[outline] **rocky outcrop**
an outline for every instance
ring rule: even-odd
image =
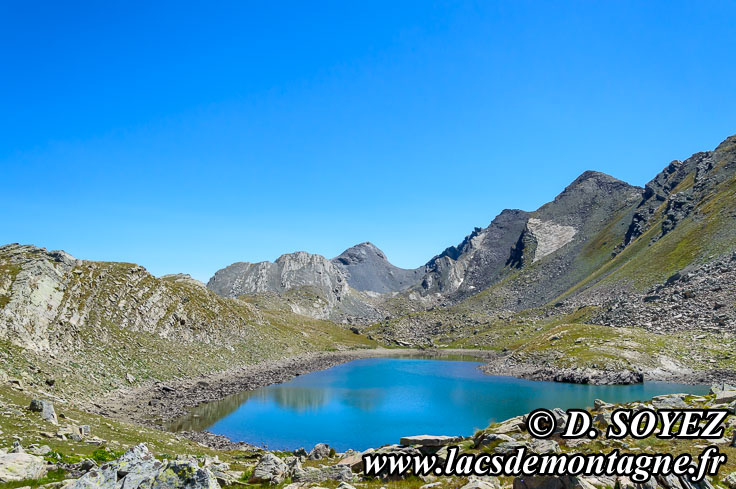
[[[370,299],[349,286],[346,271],[321,255],[311,254],[304,252],[297,252],[280,256],[275,262],[261,262],[257,263],[239,262],[217,271],[207,284],[207,288],[221,296],[233,298],[246,295],[254,295],[275,294],[285,299],[292,312],[320,319],[329,319],[340,321],[346,317],[367,319],[376,318],[381,315],[371,303]]]
[[[276,485],[282,483],[288,475],[289,470],[286,464],[281,459],[270,453],[263,455],[254,469],[249,481],[251,483],[258,484],[263,483]]]
[[[667,280],[641,292],[629,291],[617,293],[613,291],[606,293],[600,302],[601,310],[592,320],[597,323],[613,326],[637,326],[661,333],[696,329],[702,332],[709,331],[731,331],[736,324],[736,309],[732,300],[736,293],[736,253],[734,253],[699,266],[690,266],[674,274]],[[583,299],[587,302],[595,300],[594,296],[588,296]]]
[[[174,460],[160,461],[154,458],[145,445],[141,444],[129,450],[118,460],[92,469],[80,478],[64,486],[64,489],[220,489],[216,478],[208,468],[202,468],[194,461]]]
[[[192,279],[175,276],[158,279],[149,274],[143,267],[129,263],[95,262],[79,260],[62,251],[50,251],[32,246],[12,244],[0,247],[0,278],[0,296],[6,298],[0,304],[0,336],[19,346],[38,352],[61,354],[79,349],[81,330],[92,329],[99,344],[111,338],[111,324],[125,330],[145,333],[180,342],[202,341],[208,343],[232,344],[233,338],[254,333],[253,322],[260,320],[258,310],[247,304],[227,301],[208,291]]]
[[[207,287],[221,296],[230,297],[237,297],[242,295],[269,292],[282,293],[290,289],[305,286],[312,286],[325,291],[337,301],[348,293],[348,285],[346,277],[342,271],[334,266],[332,262],[319,255],[302,252],[296,252],[280,256],[275,262],[261,262],[257,263],[239,262],[217,271],[209,281]]]
[[[476,228],[459,245],[448,248],[440,254],[430,260],[425,267],[426,271],[421,282],[415,289],[423,295],[438,294],[443,296],[466,297],[481,291],[498,281],[502,277],[512,249],[527,224],[529,213],[519,210],[504,210],[493,220],[487,228]]]
[[[0,483],[4,483],[32,479],[37,479],[43,477],[47,472],[47,468],[46,463],[43,458],[26,453],[20,452],[16,453],[0,454]]]
[[[30,404],[29,409],[33,411],[41,413],[41,417],[45,420],[50,422],[53,424],[58,424],[58,420],[53,404],[49,401],[45,400],[33,399]]]
[[[356,290],[383,293],[402,291],[417,283],[421,278],[424,268],[410,269],[403,269],[395,266],[390,263],[383,252],[370,242],[365,242],[350,248],[330,261],[337,267],[342,270],[350,287]]]

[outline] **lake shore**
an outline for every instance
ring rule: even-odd
[[[328,352],[315,352],[273,361],[267,361],[252,365],[232,369],[206,376],[176,381],[148,383],[142,386],[120,389],[93,401],[88,409],[95,413],[160,429],[164,429],[168,423],[187,414],[190,409],[203,403],[221,400],[230,395],[288,381],[300,375],[328,368],[357,359],[393,356],[435,356],[460,355],[472,357],[484,362],[490,361],[497,354],[482,350],[455,350],[387,349],[382,348]]]
[[[506,358],[488,350],[456,349],[380,349],[372,349],[309,353],[274,361],[269,361],[228,370],[207,376],[164,383],[157,382],[115,391],[92,403],[89,410],[110,417],[164,430],[168,424],[185,415],[193,408],[204,403],[221,400],[234,394],[288,381],[300,375],[328,368],[357,359],[393,356],[438,356],[459,355],[475,358],[485,363],[480,369],[488,375],[500,375],[537,380],[597,384],[628,384],[640,382],[643,378],[628,371],[608,371],[589,369],[565,369],[553,368],[541,362],[528,364],[508,363]],[[644,380],[656,380],[695,384],[702,384],[734,380],[733,372],[643,371]],[[186,432],[187,437],[216,448],[230,448],[234,444],[226,438],[204,432]]]

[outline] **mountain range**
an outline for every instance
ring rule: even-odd
[[[498,353],[506,366],[535,365],[535,372],[554,366],[585,366],[592,369],[649,368],[651,372],[672,372],[718,365],[731,370],[728,353],[717,353],[731,344],[727,333],[736,323],[734,280],[736,276],[736,136],[729,137],[714,149],[669,164],[642,188],[595,171],[585,171],[548,203],[533,211],[508,209],[415,269],[402,269],[391,264],[384,253],[369,242],[358,244],[331,259],[302,251],[286,254],[271,262],[238,262],[218,270],[205,286],[187,275],[153,276],[138,264],[83,261],[63,252],[16,244],[0,246],[0,357],[16,371],[32,377],[44,374],[32,368],[34,356],[51,360],[69,380],[56,384],[70,390],[108,389],[126,384],[126,378],[149,379],[219,371],[228,366],[316,350],[401,345],[405,346],[483,348]],[[662,333],[668,334],[668,347],[661,346]]]

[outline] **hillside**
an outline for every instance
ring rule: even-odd
[[[236,299],[222,298],[187,276],[177,275],[156,278],[140,266],[128,263],[80,261],[62,251],[49,251],[31,246],[7,245],[0,247],[0,351],[4,374],[44,387],[55,395],[87,398],[93,394],[145,381],[197,376],[233,367],[310,351],[371,346],[371,342],[329,322],[316,320],[284,312],[275,314]]]

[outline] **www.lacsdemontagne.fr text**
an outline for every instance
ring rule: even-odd
[[[370,453],[363,456],[366,476],[402,476],[410,473],[420,476],[430,475],[459,476],[524,476],[545,475],[550,476],[607,475],[628,476],[635,482],[645,482],[653,476],[675,475],[688,477],[695,482],[716,474],[719,468],[726,460],[726,456],[719,453],[717,447],[707,447],[695,460],[688,454],[642,454],[620,453],[617,449],[605,454],[566,454],[537,454],[520,447],[513,454],[460,454],[458,446],[451,446],[444,461],[436,455],[419,455]]]

